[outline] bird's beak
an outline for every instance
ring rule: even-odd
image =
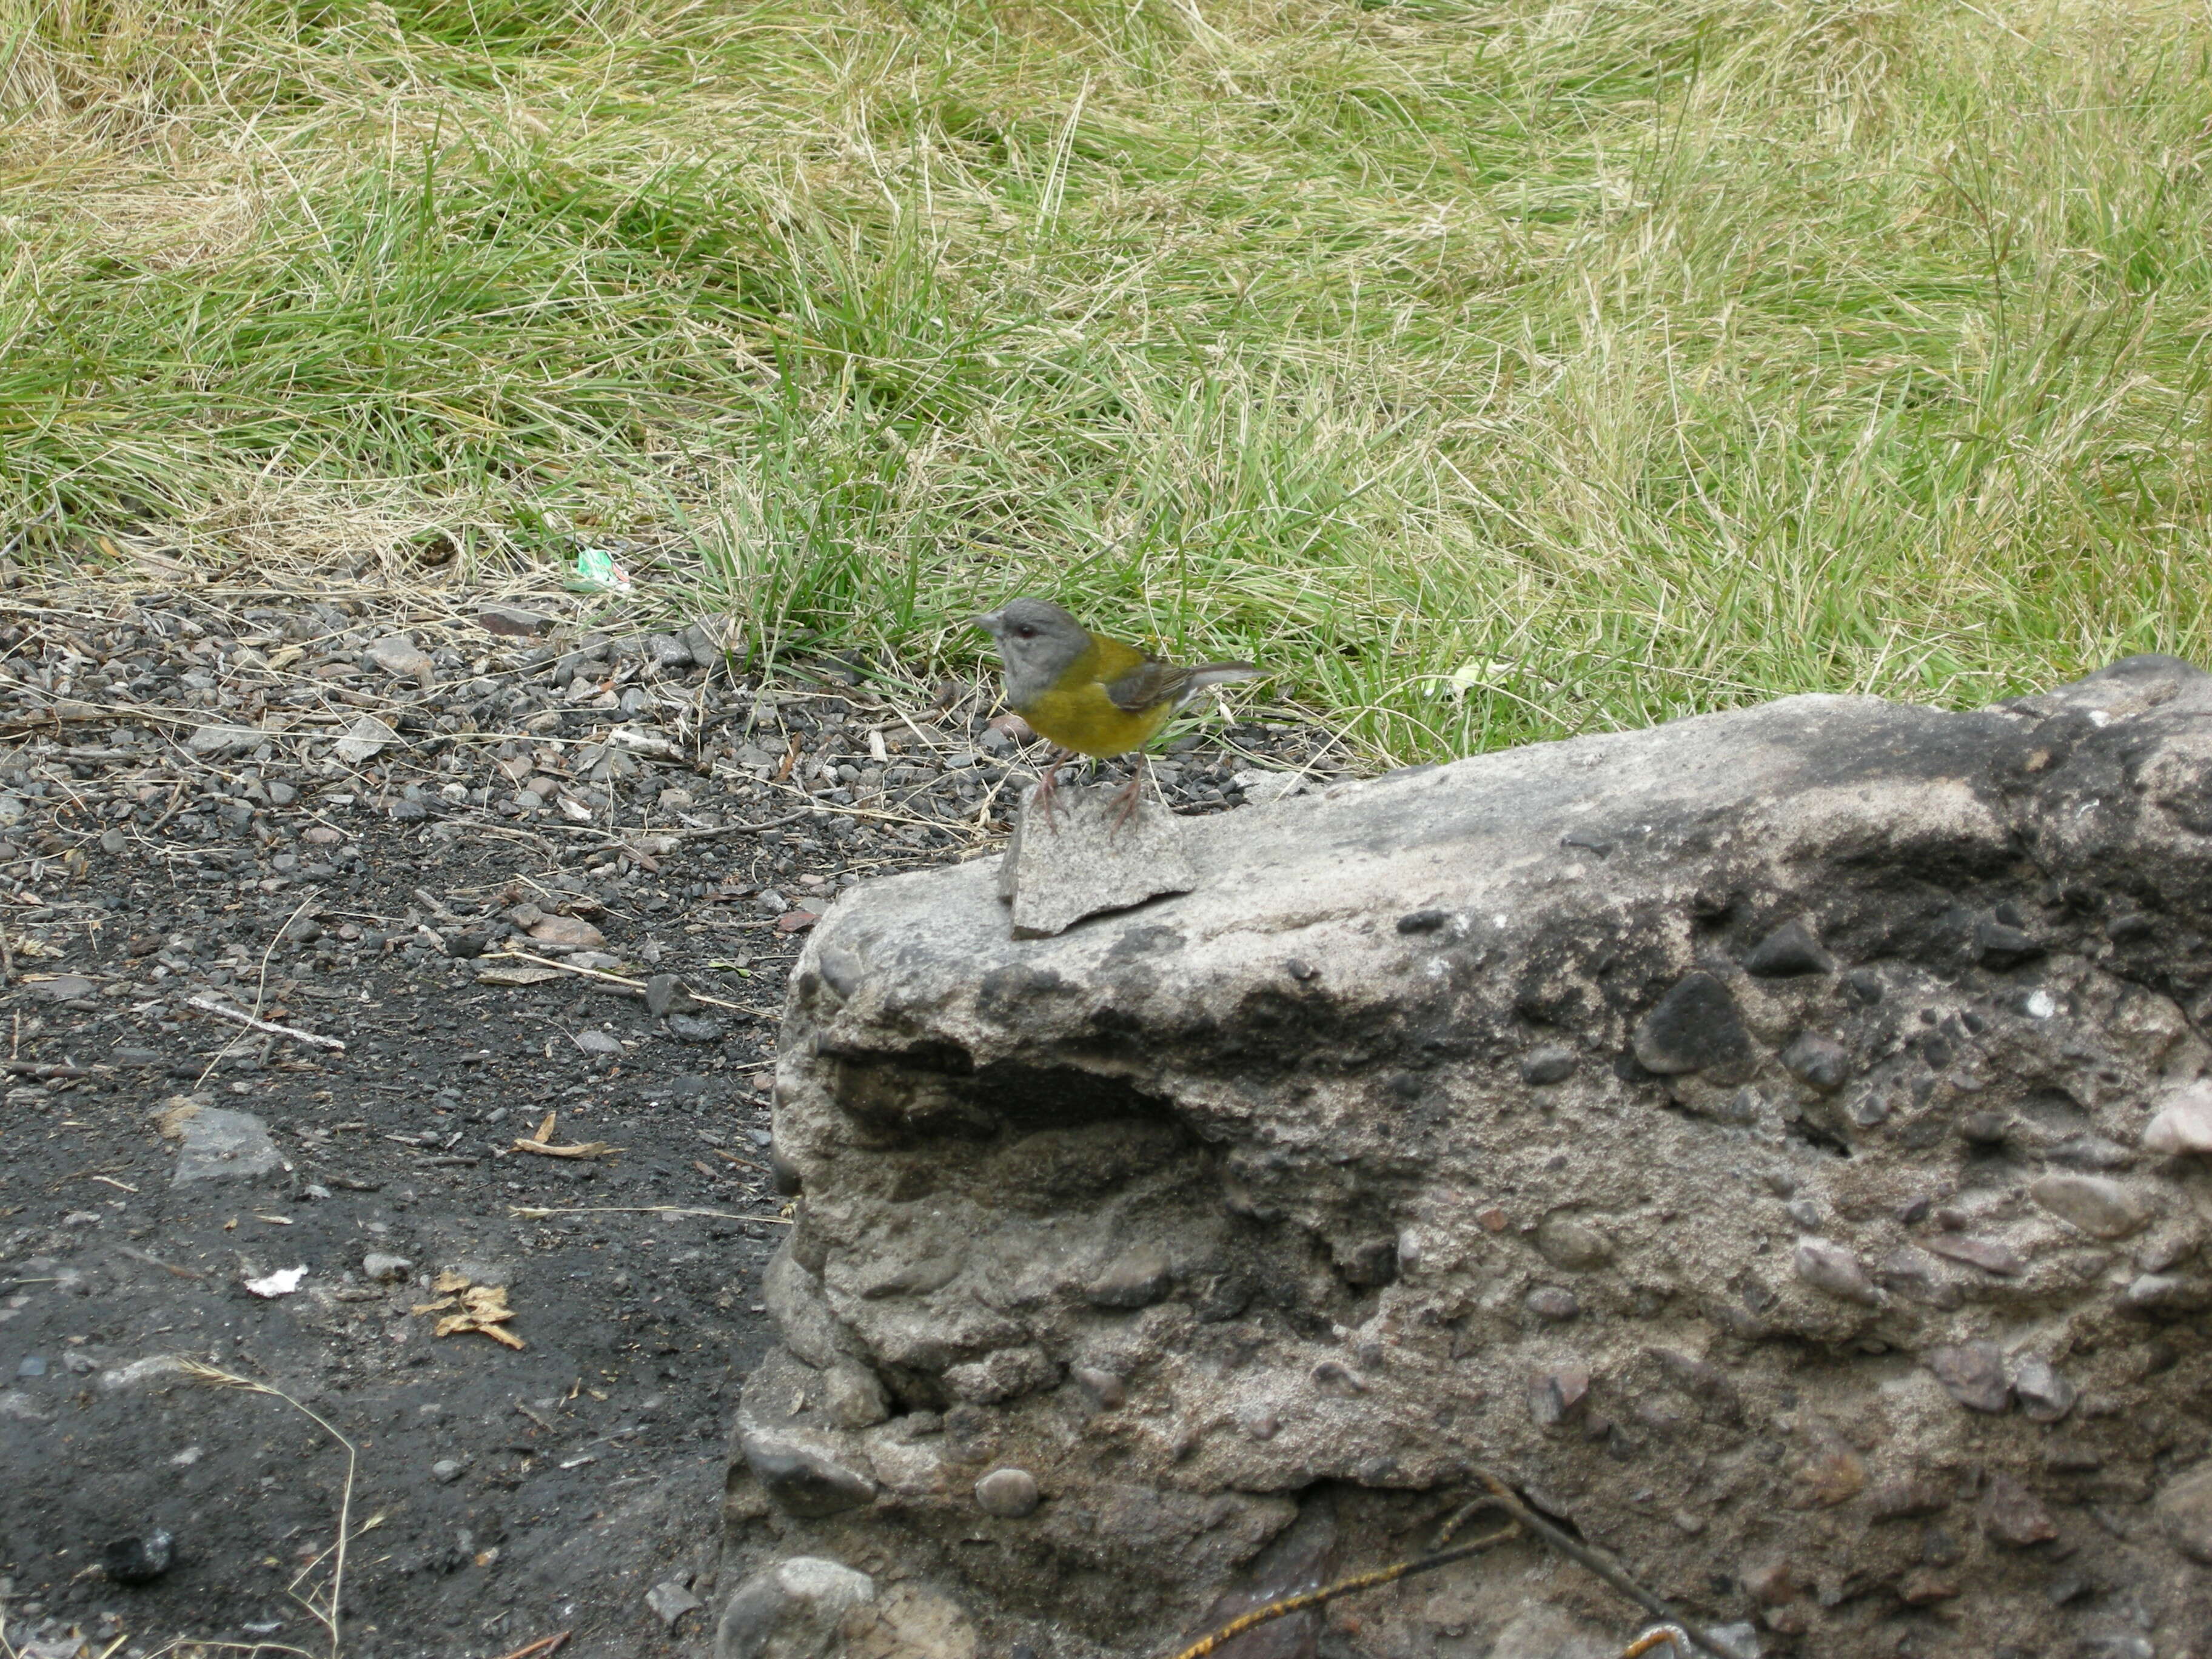
[[[980,615],[972,619],[971,625],[980,629],[995,636],[1000,632],[1003,626],[1003,612],[995,611]]]

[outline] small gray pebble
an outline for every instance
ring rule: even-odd
[[[385,1252],[370,1252],[364,1255],[362,1272],[374,1282],[390,1284],[404,1283],[413,1270],[414,1263],[408,1258]]]
[[[1530,1291],[1524,1300],[1524,1307],[1533,1315],[1549,1321],[1562,1322],[1576,1317],[1580,1312],[1578,1301],[1571,1291],[1555,1286],[1539,1286]]]
[[[1572,1050],[1558,1045],[1549,1045],[1530,1051],[1521,1061],[1520,1073],[1522,1083],[1534,1086],[1546,1086],[1565,1080],[1575,1069],[1577,1059]]]
[[[1034,1512],[1042,1499],[1036,1478],[1024,1469],[1009,1467],[994,1470],[977,1481],[975,1491],[978,1503],[988,1513],[1001,1518],[1018,1520]]]

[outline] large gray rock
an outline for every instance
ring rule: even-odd
[[[786,1337],[745,1386],[727,1515],[740,1568],[767,1547],[889,1564],[960,1596],[993,1643],[1066,1656],[1156,1650],[1188,1635],[1316,1501],[1334,1504],[1332,1559],[1349,1572],[1399,1559],[1468,1491],[1470,1466],[1494,1468],[1694,1616],[1834,1659],[1895,1654],[2069,1653],[2124,1625],[2183,1645],[2212,1625],[2196,1477],[2212,1425],[2211,1270],[2197,1249],[2212,1208],[2212,1168],[2177,1121],[2212,1060],[2212,680],[2176,660],[2144,657],[2057,692],[1969,714],[1826,696],[1426,768],[1180,826],[1194,890],[1037,940],[1012,939],[988,864],[890,878],[846,898],[817,927],[793,981],[780,1065],[775,1139],[804,1192],[769,1295]],[[1566,1651],[1582,1630],[1625,1635],[1643,1615],[1523,1544],[1362,1600],[1328,1638],[1342,1655]],[[1048,1498],[1024,1515],[985,1511],[975,1483],[1006,1467],[1026,1471]],[[893,1414],[866,1425],[848,1402],[853,1364],[876,1372]]]

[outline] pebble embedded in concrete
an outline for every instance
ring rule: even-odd
[[[1735,1000],[1725,983],[1711,974],[1700,971],[1684,975],[1661,999],[1636,1029],[1633,1038],[1634,1058],[1648,1071],[1663,1075],[1705,1072],[1717,1081],[1741,1081],[1754,1058],[1754,1048]]]
[[[1612,1240],[1595,1224],[1572,1215],[1560,1214],[1548,1217],[1539,1225],[1534,1242],[1539,1253],[1555,1267],[1572,1271],[1593,1271],[1605,1267],[1613,1258],[1615,1248]]]
[[[2093,1237],[2109,1240],[2124,1237],[2142,1229],[2154,1214],[2154,1206],[2142,1193],[2127,1184],[2108,1177],[2075,1173],[2052,1173],[2030,1182],[2029,1194],[2038,1205]]]
[[[2045,1358],[2031,1355],[2015,1363],[2012,1375],[2012,1387],[2026,1417],[2031,1421],[2046,1424],[2060,1421],[2073,1408],[2079,1391]]]
[[[1577,1057],[1573,1050],[1557,1045],[1547,1045],[1531,1051],[1522,1060],[1520,1073],[1522,1081],[1533,1086],[1545,1087],[1565,1081],[1576,1069]]]
[[[1041,1490],[1034,1476],[1020,1468],[1006,1467],[992,1471],[976,1482],[974,1493],[979,1504],[990,1515],[1006,1519],[1020,1519],[1031,1514],[1041,1502]]]
[[[1579,1367],[1563,1367],[1535,1375],[1528,1384],[1527,1398],[1530,1418],[1540,1427],[1555,1427],[1583,1410],[1591,1382],[1588,1371]]]
[[[1524,1298],[1524,1305],[1529,1313],[1541,1319],[1556,1322],[1571,1320],[1581,1312],[1579,1303],[1572,1292],[1562,1287],[1542,1285],[1532,1289]]]
[[[1937,1346],[1925,1356],[1928,1368],[1957,1402],[1973,1410],[1989,1413],[2002,1413],[2008,1408],[2012,1400],[2012,1388],[2006,1376],[2002,1356],[1994,1344],[1978,1342]]]
[[[2142,1141],[2146,1149],[2170,1156],[2212,1154],[2212,1084],[2198,1080],[2171,1092],[2160,1102],[2158,1110],[2145,1129]]]
[[[1796,1275],[1816,1289],[1868,1306],[1880,1305],[1881,1297],[1856,1253],[1845,1247],[1820,1239],[1800,1240],[1792,1259]]]

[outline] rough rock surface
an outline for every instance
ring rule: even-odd
[[[1401,1559],[1489,1468],[1697,1618],[1756,1626],[1765,1650],[1856,1656],[2212,1652],[2210,1171],[2194,1147],[2212,991],[2212,679],[2172,659],[2137,658],[2061,690],[1969,714],[1826,696],[1422,769],[1184,827],[1196,890],[1040,941],[1010,940],[988,864],[896,878],[850,893],[823,920],[793,979],[777,1085],[776,1149],[804,1184],[794,1229],[764,1288],[783,1338],[746,1383],[727,1509],[732,1561],[746,1571],[798,1553],[955,1594],[998,1651],[1148,1653],[1250,1596],[1254,1572],[1326,1505],[1332,1573]],[[1559,1651],[1632,1631],[1641,1617],[1583,1571],[1517,1546],[1334,1609],[1322,1645],[1345,1656]],[[1034,1482],[1035,1505],[997,1502],[1008,1468]]]

